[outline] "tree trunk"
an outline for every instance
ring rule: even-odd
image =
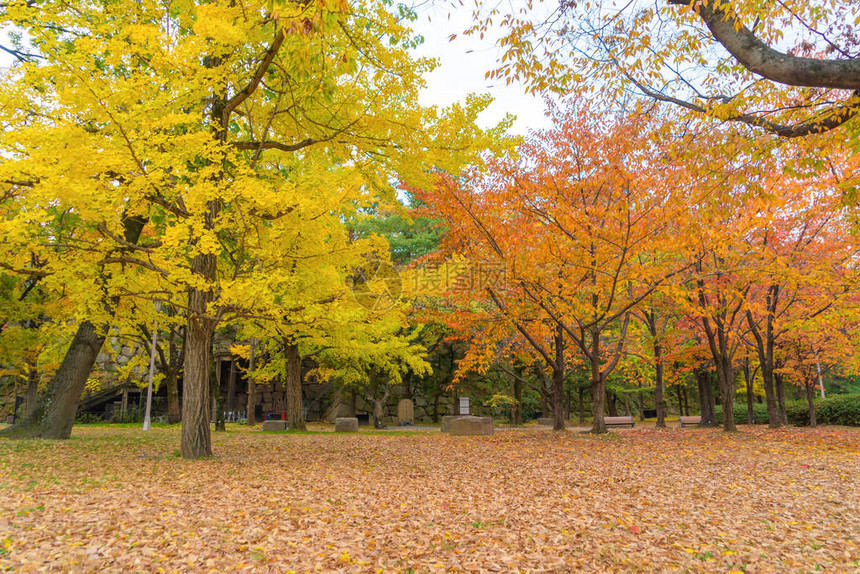
[[[206,315],[208,305],[212,300],[212,292],[192,287],[189,291],[189,301],[186,333],[183,388],[181,441],[180,450],[183,459],[197,459],[211,456],[210,412],[211,408],[209,374],[211,349],[216,323],[214,319]],[[214,280],[216,271],[216,260],[213,254],[197,254],[192,261],[192,272],[209,281]]]
[[[226,410],[231,413],[236,409],[235,401],[237,370],[236,362],[235,358],[231,358],[230,365],[230,371],[228,376],[228,380],[226,400]]]
[[[657,417],[656,428],[665,428],[666,405],[664,399],[663,393],[664,389],[663,376],[663,363],[661,354],[662,350],[660,345],[655,343],[654,347],[655,359],[655,406],[657,413]]]
[[[57,372],[49,383],[45,393],[36,400],[33,408],[27,407],[29,415],[24,417],[14,425],[0,432],[0,436],[11,438],[26,438],[67,439],[70,435],[78,405],[87,380],[103,344],[108,325],[97,327],[89,321],[84,321],[79,326]],[[147,220],[142,217],[123,217],[124,238],[127,243],[136,244]],[[114,301],[104,301],[106,309],[112,316]]]
[[[523,385],[521,380],[517,377],[513,377],[512,380],[514,400],[515,402],[512,408],[511,418],[513,425],[522,425],[522,407]]]
[[[734,415],[734,375],[733,370],[730,365],[723,364],[721,369],[718,370],[718,378],[722,400],[723,410],[723,430],[728,432],[737,431]]]
[[[256,344],[256,340],[252,340],[250,346],[250,352],[248,372],[248,387],[246,409],[246,423],[248,427],[256,425],[256,384],[253,376],[253,372],[256,367],[255,360]]]
[[[585,386],[580,386],[578,390],[579,424],[585,424],[585,411],[584,402]]]
[[[211,384],[210,395],[212,398],[212,413],[214,420],[214,430],[217,432],[226,432],[225,413],[225,405],[224,396],[221,391],[222,384],[221,383],[222,370],[220,361],[215,361],[210,356],[210,371],[209,380]]]
[[[744,363],[743,367],[746,386],[747,402],[747,424],[751,425],[755,424],[754,407],[753,409],[754,401],[754,397],[753,388],[754,382],[748,359]]]
[[[36,365],[31,365],[28,372],[28,377],[27,381],[25,410],[23,414],[24,417],[31,417],[38,407],[38,395],[39,373],[35,366]]]
[[[383,421],[385,409],[384,408],[390,393],[390,386],[385,383],[385,391],[382,396],[374,396],[374,410],[373,414],[374,422],[374,428],[381,429],[387,428]]]
[[[696,369],[695,373],[698,385],[699,392],[701,421],[699,426],[704,427],[711,427],[716,425],[710,377],[708,372],[703,369]]]
[[[70,435],[78,405],[86,383],[105,338],[90,321],[85,321],[80,324],[57,372],[49,384],[44,394],[36,400],[34,409],[27,408],[28,414],[14,425],[0,432],[0,436],[11,438],[28,438],[67,439]]]
[[[562,369],[554,369],[552,375],[552,400],[553,422],[553,430],[565,430],[565,421],[563,403],[564,398],[563,387],[564,374]]]
[[[777,401],[779,423],[782,425],[788,425],[785,401],[785,391],[784,378],[781,374],[774,372],[774,379]]]
[[[285,357],[286,399],[287,424],[290,429],[301,430],[306,430],[303,409],[301,378],[302,361],[298,345],[294,343],[289,343],[284,341]]]
[[[815,383],[812,381],[806,381],[804,386],[805,386],[809,412],[809,419],[811,427],[817,427],[817,423],[816,412],[814,401],[814,393]]]
[[[663,367],[662,346],[658,335],[656,311],[646,312],[646,318],[649,332],[653,342],[653,347],[655,370],[655,408],[657,412],[657,417],[656,428],[665,428],[666,407],[663,396],[664,385],[663,380]]]
[[[165,383],[167,394],[167,403],[168,409],[167,416],[169,425],[175,424],[181,421],[181,407],[178,390],[178,377],[176,372],[169,371],[165,373]]]
[[[614,394],[610,391],[606,389],[606,395],[608,414],[611,418],[617,416],[616,398]]]

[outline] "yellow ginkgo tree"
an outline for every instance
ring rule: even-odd
[[[37,416],[25,424],[25,434],[61,439],[69,435],[78,398],[109,326],[119,321],[148,322],[155,317],[150,300],[167,301],[186,316],[181,451],[183,458],[203,458],[211,453],[209,359],[213,336],[219,323],[252,315],[274,317],[290,312],[290,278],[335,268],[319,259],[343,254],[342,271],[356,254],[345,246],[342,224],[350,212],[393,196],[392,180],[426,182],[438,170],[454,170],[497,134],[480,132],[473,121],[487,99],[477,98],[444,113],[414,106],[422,75],[433,63],[412,58],[408,50],[416,43],[407,27],[409,11],[394,12],[384,3],[305,2],[120,0],[96,5],[62,2],[8,4],[2,10],[2,21],[19,29],[36,55],[3,72],[1,102],[5,123],[0,142],[0,180],[5,182],[3,229],[4,266],[22,274],[32,273],[33,256],[46,263],[37,270],[45,284],[73,299],[78,332]]]

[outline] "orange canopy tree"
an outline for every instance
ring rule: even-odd
[[[449,252],[506,265],[507,274],[504,286],[481,285],[479,300],[498,309],[545,360],[557,378],[563,370],[556,356],[563,350],[565,339],[580,350],[591,371],[594,421],[593,432],[604,432],[605,381],[622,357],[632,310],[689,264],[677,255],[681,246],[675,223],[684,213],[680,173],[660,156],[669,153],[656,147],[657,133],[651,121],[638,114],[608,120],[582,104],[554,112],[555,128],[535,134],[512,155],[493,161],[487,173],[450,180],[422,197],[452,229],[447,245]],[[523,327],[526,318],[530,324],[542,326],[553,345],[546,348]]]

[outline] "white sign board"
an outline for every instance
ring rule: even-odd
[[[470,401],[469,397],[459,397],[459,415],[470,415]]]

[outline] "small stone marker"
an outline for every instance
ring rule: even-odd
[[[548,426],[553,426],[554,424],[554,419],[551,417],[540,417],[542,418],[538,418],[538,423],[539,425]]]
[[[461,416],[452,421],[448,430],[452,436],[465,436],[492,435],[494,432],[494,426],[493,419],[489,417]]]
[[[459,415],[470,415],[470,401],[469,397],[459,397]]]
[[[262,431],[282,431],[287,430],[287,421],[281,420],[267,420],[262,422]]]
[[[445,433],[450,432],[450,426],[453,421],[461,417],[463,415],[444,415],[441,420],[441,432]]]
[[[414,406],[412,400],[403,398],[399,401],[397,409],[398,424],[401,426],[410,425],[414,425]]]
[[[354,417],[339,417],[334,419],[335,432],[358,432],[358,419]]]

